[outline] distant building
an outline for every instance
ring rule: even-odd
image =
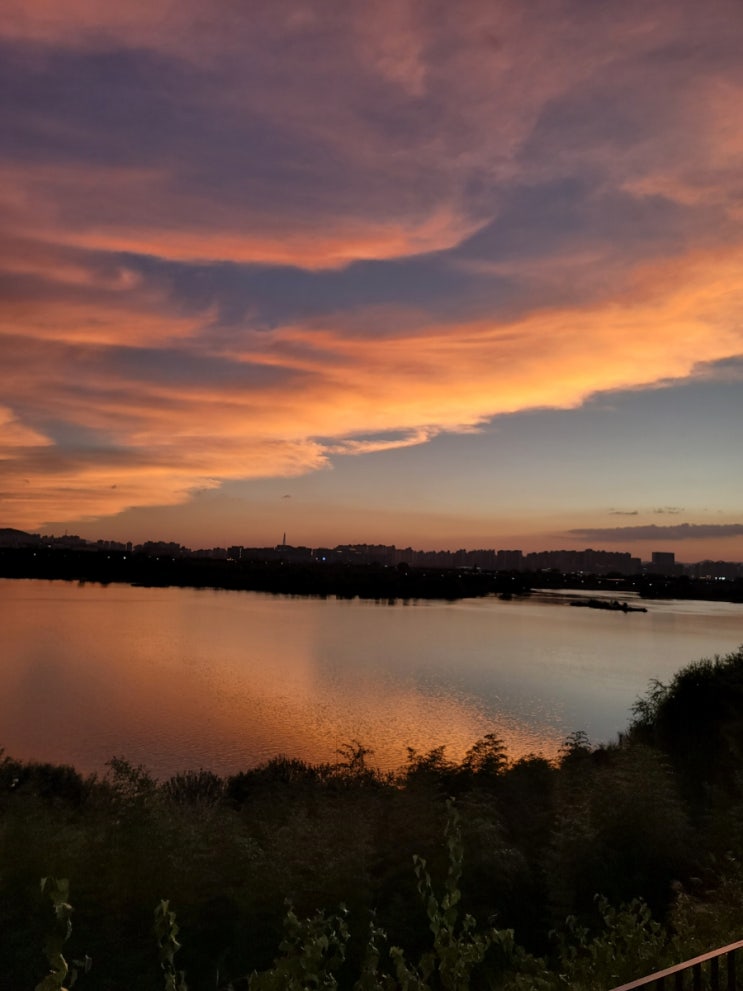
[[[569,573],[605,575],[614,573],[625,575],[637,574],[640,563],[627,552],[612,552],[588,548],[582,551],[566,550],[531,552],[525,558],[526,569],[531,571],[552,570]]]
[[[652,552],[651,563],[651,569],[654,573],[666,575],[673,575],[676,571],[675,554],[671,552]]]
[[[523,552],[520,550],[498,550],[496,557],[496,565],[499,570],[513,570],[520,571],[523,566]]]
[[[743,577],[743,565],[735,562],[704,560],[688,567],[687,570],[693,577],[701,579],[718,580],[733,580]]]
[[[187,556],[187,549],[176,542],[156,541],[146,541],[134,547],[134,552],[153,557],[169,557],[173,558]]]

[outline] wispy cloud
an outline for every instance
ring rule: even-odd
[[[625,543],[632,540],[646,541],[689,540],[728,537],[738,537],[743,535],[743,524],[699,524],[684,523],[675,525],[661,526],[652,524],[648,525],[611,528],[576,528],[569,531],[571,535],[581,539]]]

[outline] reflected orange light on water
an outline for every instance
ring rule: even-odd
[[[5,582],[2,612],[8,638],[0,713],[5,748],[15,757],[71,763],[83,771],[100,771],[112,756],[123,756],[163,777],[181,770],[205,767],[225,775],[285,753],[312,762],[335,761],[338,748],[356,739],[374,750],[371,762],[386,771],[403,765],[408,746],[421,753],[445,744],[447,757],[458,760],[478,738],[496,728],[481,698],[460,690],[420,666],[405,641],[417,635],[400,609],[398,651],[391,651],[389,637],[371,634],[380,612],[391,617],[390,607],[193,590],[79,586],[69,583]],[[526,725],[505,709],[496,727],[514,757],[533,750],[552,755],[560,738],[559,726]]]
[[[631,706],[653,678],[668,680],[684,663],[733,650],[743,641],[743,606],[726,603],[649,603],[649,613],[628,615],[568,608],[569,597],[535,595],[525,601],[473,600],[387,605],[368,601],[278,597],[253,593],[171,588],[158,589],[51,582],[0,580],[0,628],[3,632],[3,666],[0,672],[0,745],[13,757],[72,764],[84,772],[101,771],[114,755],[144,766],[161,779],[183,770],[204,768],[228,775],[283,754],[315,763],[336,760],[339,747],[356,740],[374,752],[369,762],[387,771],[404,765],[407,747],[424,754],[443,745],[446,757],[458,761],[480,737],[492,732],[502,739],[512,760],[531,752],[553,757],[567,734],[583,729],[594,743],[607,741],[626,726]]]

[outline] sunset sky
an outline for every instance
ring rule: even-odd
[[[743,559],[743,10],[740,0],[461,0],[216,0],[121,0],[6,0],[0,20],[0,526],[123,540],[168,539],[192,546],[294,544],[378,542],[425,548],[606,548],[649,557],[653,550],[675,550],[678,560]]]

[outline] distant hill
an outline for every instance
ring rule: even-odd
[[[40,543],[40,536],[37,534],[31,534],[17,529],[7,528],[0,528],[0,546],[20,546],[36,544]]]

